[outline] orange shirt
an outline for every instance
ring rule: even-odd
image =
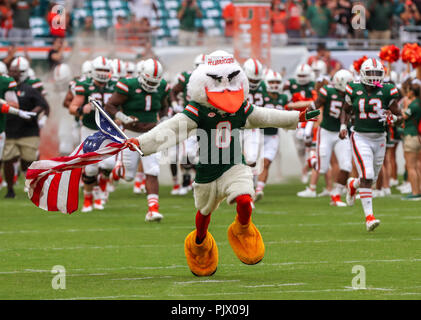
[[[286,32],[285,24],[286,12],[284,11],[277,11],[273,10],[274,11],[271,11],[272,31],[272,33],[281,34],[287,33]]]
[[[235,8],[233,4],[234,3],[230,3],[224,7],[222,14],[222,16],[225,20],[225,36],[228,37],[232,37],[234,33],[234,22],[232,21],[227,21],[227,19],[233,19],[235,14]]]

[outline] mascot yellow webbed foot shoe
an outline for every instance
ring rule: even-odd
[[[205,238],[200,244],[196,244],[196,229],[185,237],[185,254],[187,261],[189,267],[192,273],[197,276],[209,276],[213,275],[216,271],[218,263],[218,249],[215,241],[212,235],[208,231]]]
[[[257,228],[250,219],[249,223],[245,225],[240,224],[237,216],[234,222],[229,226],[228,231],[228,239],[231,246],[234,252],[241,261],[246,264],[251,265],[259,263],[263,258],[265,250],[264,243],[261,234]]]

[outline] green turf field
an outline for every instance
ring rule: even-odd
[[[219,246],[219,264],[217,272],[211,277],[199,278],[192,275],[187,266],[184,254],[184,238],[193,229],[196,212],[191,194],[183,197],[169,196],[169,187],[161,187],[160,204],[164,219],[161,223],[145,223],[146,204],[145,196],[133,195],[130,185],[122,185],[110,197],[106,210],[83,214],[77,211],[71,215],[44,212],[33,205],[22,191],[21,181],[15,200],[4,199],[5,190],[0,190],[0,299],[151,299],[155,300],[180,299],[244,299],[249,300],[272,299],[421,299],[421,202],[402,202],[398,194],[386,199],[374,199],[375,216],[383,222],[373,233],[366,232],[360,201],[352,208],[330,208],[327,198],[299,199],[294,195],[304,187],[298,182],[266,186],[264,200],[256,204],[253,220],[260,230],[266,245],[266,255],[262,262],[254,266],[243,265],[235,256],[227,240],[227,228],[234,218],[235,207],[224,204],[212,215],[210,230]],[[66,271],[66,290],[52,289],[52,267],[62,265]],[[355,265],[364,266],[366,275],[366,290],[356,290],[352,288],[353,277],[362,275],[351,271]]]

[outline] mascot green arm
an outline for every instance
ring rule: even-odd
[[[195,130],[197,127],[197,123],[182,113],[179,113],[170,119],[162,122],[151,130],[136,138],[139,142],[139,146],[145,156],[167,149],[183,141],[194,134]]]

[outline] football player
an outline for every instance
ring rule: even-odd
[[[113,117],[121,122],[125,128],[125,132],[129,138],[137,137],[140,134],[147,132],[157,125],[158,121],[167,116],[169,103],[168,98],[170,88],[166,81],[162,79],[163,71],[161,63],[154,59],[148,59],[143,63],[143,67],[138,78],[126,79],[121,79],[117,84],[114,92],[108,102],[105,106],[105,110]],[[158,177],[160,170],[158,153],[150,155],[141,159],[139,155],[127,149],[123,151],[123,163],[124,173],[122,177],[127,181],[132,181],[135,177],[138,167],[139,161],[142,161],[144,172],[146,176],[146,186],[148,205],[148,211],[145,218],[146,221],[159,221],[164,217],[159,211],[159,186]]]
[[[314,90],[315,86],[314,79],[314,74],[312,69],[309,65],[304,63],[299,65],[296,69],[294,78],[287,80],[283,88],[284,91],[289,91],[291,98],[291,102],[295,103],[301,101],[310,101],[315,99],[315,95]],[[304,136],[306,123],[299,123],[294,139],[300,161],[302,165],[302,183],[308,183],[308,177],[306,161],[306,157],[307,149],[305,145]],[[300,111],[305,110],[305,108],[300,109],[296,109]]]
[[[278,130],[278,128],[264,128],[263,157],[263,171],[259,174],[254,201],[257,202],[263,198],[264,192],[263,192],[268,176],[269,169],[278,151],[280,140]],[[280,73],[269,69],[265,75],[264,80],[266,90],[263,93],[263,107],[272,109],[283,110],[288,101],[287,95],[281,93],[282,87],[282,77]]]
[[[262,107],[264,103],[264,99],[265,85],[263,80],[264,72],[263,66],[259,60],[252,58],[250,58],[244,62],[243,68],[248,79],[249,83],[249,89],[248,102],[257,106]],[[255,169],[252,174],[257,177],[256,165],[259,153],[260,137],[260,129],[246,129],[242,131],[243,135],[243,151],[246,164]]]
[[[101,55],[92,61],[92,78],[88,78],[83,81],[77,81],[75,88],[75,95],[69,107],[69,111],[72,115],[80,117],[82,122],[81,131],[81,139],[82,143],[89,135],[96,133],[98,129],[95,120],[95,110],[89,102],[88,98],[91,97],[101,102],[104,106],[114,91],[115,86],[115,82],[111,80],[112,70],[111,61]],[[86,166],[82,175],[82,180],[84,183],[84,203],[82,208],[82,212],[89,212],[95,209],[100,210],[104,210],[104,204],[107,199],[107,193],[104,194],[98,184],[99,173],[102,173],[106,180],[108,179],[115,163],[114,157],[110,157],[96,164]]]
[[[380,220],[374,218],[372,200],[372,184],[376,181],[384,160],[386,148],[385,122],[392,125],[402,121],[402,116],[399,111],[397,103],[398,91],[395,85],[383,82],[385,75],[384,67],[379,60],[372,58],[365,61],[362,65],[360,71],[360,81],[352,81],[347,85],[346,90],[345,102],[342,108],[340,119],[341,123],[339,137],[344,140],[348,135],[347,125],[351,115],[355,113],[354,131],[351,135],[351,140],[354,161],[358,170],[359,178],[349,178],[347,182],[347,204],[351,206],[354,204],[357,190],[359,190],[360,197],[366,219],[366,225],[367,231],[371,231],[380,225]]]

